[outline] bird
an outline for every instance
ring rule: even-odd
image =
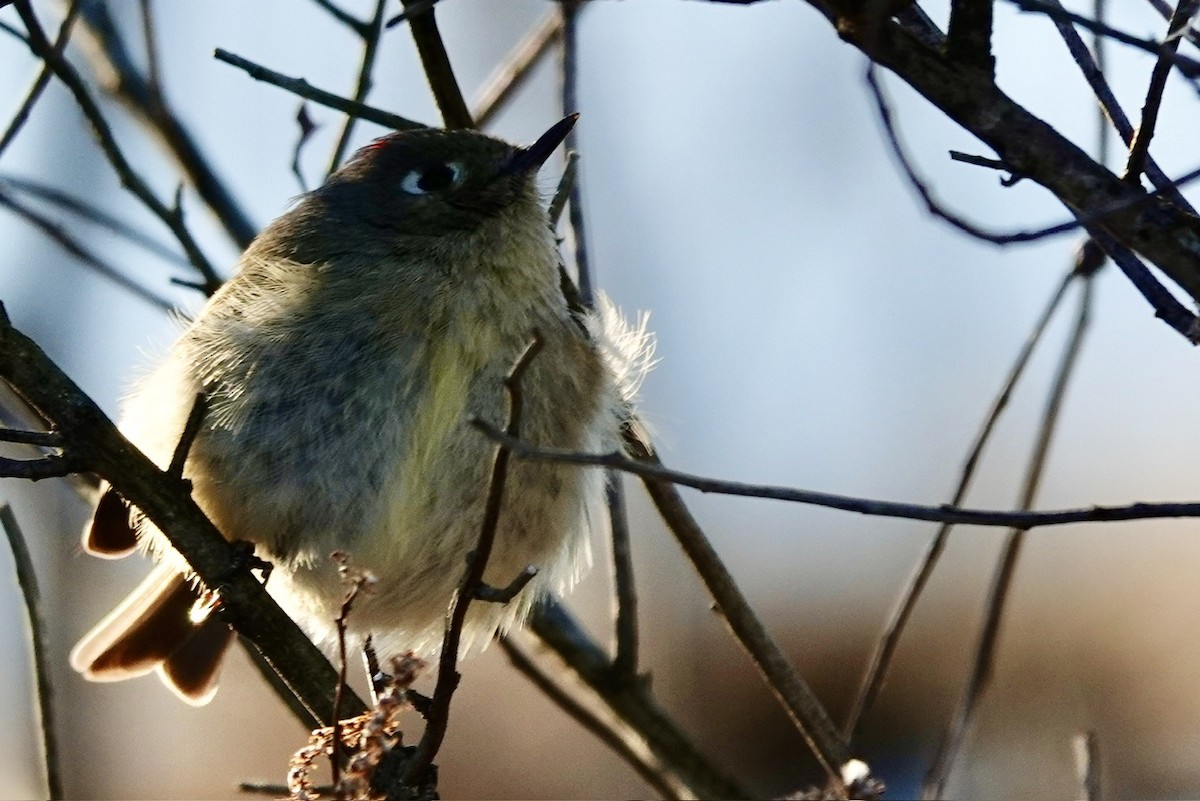
[[[358,595],[347,622],[351,636],[370,640],[380,654],[435,654],[466,557],[478,540],[495,444],[470,424],[473,418],[502,429],[506,413],[504,379],[535,336],[542,344],[522,377],[522,438],[534,446],[593,452],[617,449],[653,345],[644,324],[630,326],[604,296],[590,310],[568,303],[560,278],[558,246],[537,179],[540,168],[566,137],[578,115],[570,115],[525,148],[473,130],[426,128],[393,132],[370,143],[261,232],[241,256],[237,270],[186,327],[166,355],[134,388],[124,404],[119,426],[129,439],[165,469],[199,397],[201,418],[182,470],[196,502],[228,540],[253,543],[256,556],[272,564],[266,588],[316,642],[331,648],[345,588],[332,555],[337,552],[373,579],[370,592]],[[118,681],[155,672],[176,695],[195,706],[211,701],[233,633],[220,617],[218,604],[154,524],[107,488],[83,534],[84,551],[110,559],[141,550],[158,561],[146,579],[72,649],[71,665],[90,681]],[[596,470],[516,458],[511,463],[485,582],[504,587],[529,565],[538,573],[511,603],[472,603],[464,630],[464,650],[523,620],[539,597],[568,589],[590,562],[589,532],[603,524],[604,476]]]

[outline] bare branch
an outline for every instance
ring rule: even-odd
[[[97,74],[104,82],[104,87],[137,116],[158,139],[188,178],[198,195],[216,217],[230,237],[241,248],[245,248],[256,234],[257,228],[209,162],[207,157],[188,129],[174,112],[160,89],[156,91],[151,78],[144,74],[131,54],[119,29],[109,13],[109,3],[84,0],[83,19],[86,32],[92,37],[95,46],[89,52]]]
[[[560,5],[563,22],[562,77],[563,114],[570,114],[578,111],[578,16],[580,12],[580,0],[561,0]],[[572,233],[578,290],[584,304],[590,308],[594,303],[595,292],[588,258],[587,239],[583,213],[581,181],[578,176],[579,166],[575,165],[576,173],[570,187],[570,197],[568,206],[570,227]],[[568,133],[565,143],[566,152],[579,152],[577,128]]]
[[[176,211],[170,208],[158,198],[125,157],[103,115],[78,72],[47,40],[27,0],[14,0],[14,5],[26,26],[31,49],[49,65],[55,74],[70,90],[91,126],[106,157],[120,177],[123,186],[129,190],[170,229],[182,246],[192,264],[201,275],[210,292],[219,287],[221,280]]]
[[[422,128],[426,126],[391,113],[315,88],[303,79],[285,76],[217,47],[213,54],[216,59],[243,70],[253,79],[271,84],[319,104],[383,126],[395,130],[409,130]]]
[[[1007,536],[986,603],[980,638],[967,686],[953,719],[940,744],[927,776],[925,786],[926,797],[943,798],[947,779],[971,723],[979,701],[990,685],[1003,616],[1027,530],[1015,527]],[[1043,476],[1046,461],[1057,426],[1060,411],[1090,323],[1093,282],[1085,278],[1080,298],[1079,309],[1074,327],[1066,343],[1042,419],[1038,436],[1026,472],[1020,503],[1022,509],[1032,508]]]
[[[992,55],[991,47],[993,0],[951,0],[951,11],[947,34],[947,56],[967,66],[986,71],[990,76],[993,72],[995,61]]]
[[[612,667],[619,674],[633,676],[637,675],[638,651],[637,595],[633,574],[633,563],[630,536],[624,498],[624,487],[619,474],[610,472],[608,476],[607,497],[611,529],[615,606],[615,654]]]
[[[0,191],[18,192],[66,211],[103,228],[165,261],[186,268],[191,266],[187,259],[146,233],[100,208],[46,184],[11,175],[1,175],[0,180]]]
[[[53,73],[49,65],[44,63],[22,103],[11,120],[8,127],[0,137],[0,157],[15,139],[27,120],[33,108],[42,95]],[[69,6],[54,43],[54,51],[60,54],[64,52],[83,0],[72,0]]]
[[[1086,215],[1117,202],[1146,197],[1144,192],[1121,181],[1053,128],[1010,99],[991,81],[957,70],[936,51],[923,43],[922,29],[909,30],[911,23],[890,21],[878,26],[871,36],[831,10],[822,0],[807,1],[826,14],[841,36],[883,66],[893,71],[955,122],[990,146],[1010,168],[1046,187],[1070,208]],[[1193,298],[1200,298],[1200,223],[1200,219],[1157,197],[1106,213],[1099,225],[1124,244],[1136,243],[1138,252],[1162,270]]]
[[[1069,22],[1097,33],[1111,39],[1158,56],[1164,53],[1164,46],[1168,43],[1138,38],[1100,22],[1068,11],[1057,4],[1057,0],[1046,2],[1042,0],[1008,0],[1022,11],[1040,13],[1054,20]],[[1185,56],[1170,52],[1165,58],[1184,75],[1191,79],[1200,78],[1200,62]]]
[[[495,538],[508,474],[509,450],[502,445],[495,452],[479,538],[475,549],[467,557],[467,567],[450,607],[443,639],[436,686],[431,702],[426,727],[416,751],[404,770],[402,783],[409,787],[424,781],[444,738],[448,722],[450,703],[461,677],[456,668],[462,634],[468,608],[479,592]],[[543,347],[543,338],[535,331],[531,342],[515,363],[505,381],[509,404],[506,431],[509,436],[519,436],[523,412],[522,378],[529,365]]]
[[[372,86],[372,74],[383,29],[383,19],[387,0],[376,0],[375,10],[370,21],[357,30],[364,41],[363,53],[355,90],[352,100],[357,103],[363,103]],[[328,173],[332,174],[342,163],[354,129],[357,117],[350,114],[345,121],[329,165]]]
[[[1200,8],[1200,0],[1180,0],[1168,25],[1168,34],[1160,50],[1158,59],[1153,69],[1142,111],[1142,117],[1128,154],[1124,179],[1133,183],[1139,183],[1141,174],[1145,169],[1150,141],[1154,134],[1166,81],[1172,67],[1171,58],[1177,50],[1180,40],[1180,33]]]
[[[551,650],[624,721],[644,739],[650,752],[698,798],[752,798],[751,794],[707,756],[682,732],[656,702],[645,680],[628,680],[614,672],[606,654],[595,644],[562,606],[552,601],[546,601],[533,609],[528,628]]]
[[[358,19],[342,9],[330,0],[313,0],[316,4],[328,13],[335,19],[365,39],[370,35],[370,23]]]
[[[769,688],[784,707],[831,781],[838,785],[842,782],[842,769],[851,759],[850,751],[827,712],[756,615],[733,578],[682,500],[673,484],[651,476],[643,476],[643,482],[656,507],[699,574],[722,616],[736,638],[747,652]],[[645,444],[630,436],[626,441],[631,450],[643,460],[658,461]]]
[[[54,694],[50,676],[50,659],[47,652],[47,629],[32,557],[11,507],[0,503],[0,528],[4,529],[13,559],[18,585],[22,593],[30,634],[31,654],[34,672],[34,693],[38,701],[40,730],[48,797],[52,799],[64,799],[59,751],[55,734]]]
[[[144,287],[127,276],[114,266],[85,246],[64,228],[28,206],[12,197],[3,189],[3,182],[0,182],[0,206],[8,209],[40,230],[51,240],[81,263],[137,297],[162,310],[170,311],[175,305],[166,298]]]
[[[947,544],[953,524],[943,523],[931,541],[915,573],[902,593],[873,653],[858,694],[842,729],[847,741],[854,742],[860,724],[871,710],[887,678],[895,652],[908,622]],[[1050,322],[1076,275],[1073,269],[1061,281],[1021,349],[1000,391],[988,412],[964,463],[958,484],[950,502],[952,506],[957,506],[965,500],[978,467],[980,458],[1030,361]]]
[[[652,756],[639,753],[639,749],[630,744],[632,733],[618,731],[616,723],[604,720],[576,700],[547,674],[507,636],[499,637],[499,644],[515,669],[527,678],[543,695],[620,757],[652,788],[664,799],[679,799],[684,797],[679,779],[669,775],[661,765],[655,763]]]
[[[436,21],[434,4],[423,0],[402,0],[405,8],[405,15],[429,83],[446,128],[474,128],[475,124],[464,100],[439,31]]]
[[[1133,142],[1135,131],[1129,119],[1121,107],[1106,80],[1100,62],[1103,52],[1102,45],[1105,40],[1102,35],[1096,33],[1096,57],[1094,58],[1071,22],[1056,20],[1055,25],[1077,65],[1092,89],[1102,109],[1127,147]],[[1148,155],[1144,172],[1156,189],[1180,208],[1194,213],[1193,209],[1178,189],[1178,185],[1167,176]],[[1102,151],[1096,159],[1102,165],[1107,162]],[[1059,0],[1050,0],[1052,4]]]
[[[588,466],[611,468],[650,479],[693,488],[707,493],[779,500],[842,510],[872,516],[994,527],[1019,527],[1024,529],[1090,522],[1107,522],[1152,519],[1200,517],[1200,502],[1137,503],[1121,506],[1104,506],[1036,512],[989,510],[901,503],[840,495],[772,485],[760,485],[709,478],[666,468],[660,462],[629,458],[618,452],[595,454],[532,446],[523,441],[509,437],[483,421],[474,418],[472,425],[522,458]]]
[[[474,104],[472,115],[479,129],[486,128],[488,124],[524,84],[535,68],[562,37],[562,15],[558,9],[550,9],[542,19],[510,52],[484,83]]]

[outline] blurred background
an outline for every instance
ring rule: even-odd
[[[628,313],[649,310],[661,360],[644,385],[641,408],[667,464],[701,474],[930,505],[948,501],[968,448],[1024,339],[1075,256],[1076,234],[1005,249],[970,239],[927,214],[890,155],[863,80],[866,60],[801,0],[775,0],[742,7],[694,0],[586,3],[580,19],[579,151],[594,280]],[[1083,730],[1096,732],[1108,797],[1200,796],[1200,587],[1200,521],[1084,525],[1034,530],[1024,548],[1002,630],[996,673],[946,789],[954,797],[1060,798],[1079,795],[1072,741]],[[88,685],[66,667],[66,652],[148,569],[144,561],[103,562],[80,555],[77,535],[89,510],[63,482],[0,480],[0,502],[10,502],[33,551],[48,619],[60,747],[70,797],[230,798],[239,779],[282,781],[289,757],[307,737],[238,652],[210,707],[185,708],[150,677],[122,684]],[[936,526],[685,490],[687,500],[760,614],[838,721],[845,715],[882,626]],[[361,42],[308,0],[155,3],[163,83],[170,101],[258,227],[278,215],[301,190],[291,168],[300,99],[212,59],[216,46],[342,95],[353,91]],[[1093,321],[1065,405],[1037,506],[1044,508],[1197,498],[1200,378],[1194,354],[1110,264],[1096,279]],[[787,794],[819,778],[805,747],[711,609],[709,599],[635,482],[628,482],[645,661],[661,701],[708,752],[760,796]],[[494,647],[467,663],[440,764],[443,797],[583,798],[644,796],[650,790],[616,757],[540,697]],[[170,316],[77,262],[24,221],[0,210],[0,297],[14,321],[108,412],[115,414],[125,387],[179,331]],[[912,797],[962,692],[1003,530],[959,527],[900,647],[894,671],[855,748],[890,786],[889,798]],[[981,223],[1003,230],[1035,228],[1067,218],[1053,196],[1027,181],[1002,189],[996,172],[949,161],[948,149],[993,155],[899,83],[884,74],[902,137],[945,203]],[[0,176],[44,181],[129,220],[167,244],[171,237],[121,188],[66,89],[53,81],[22,135],[0,158]],[[1097,138],[1094,102],[1048,19],[997,2],[995,32],[1000,87],[1091,153]],[[0,797],[21,799],[43,794],[25,618],[7,550],[0,548],[0,681],[8,712],[0,721]],[[1014,507],[1054,370],[1075,313],[1073,294],[1056,317],[986,455],[969,506]],[[437,16],[464,93],[471,97],[515,43],[554,6],[547,0],[443,0]],[[384,35],[369,103],[428,123],[439,121],[408,32],[402,26]],[[193,312],[203,298],[167,280],[191,275],[96,227],[70,228],[133,280]],[[1151,153],[1169,175],[1196,168],[1200,108],[1190,87],[1171,81]],[[528,143],[561,115],[558,63],[550,57],[489,130]],[[104,106],[129,159],[169,199],[179,178],[156,144],[115,103]],[[596,568],[567,602],[603,643],[610,634],[606,543],[595,542]],[[0,119],[15,111],[40,66],[14,37],[0,37]],[[1126,111],[1136,120],[1154,58],[1110,45],[1108,77]],[[309,105],[317,130],[300,159],[310,186],[319,183],[342,122],[334,111]],[[187,221],[216,265],[231,271],[238,252],[186,187]],[[1161,37],[1166,25],[1147,2],[1114,7],[1110,22],[1138,36]],[[135,54],[143,52],[137,3],[109,4]],[[57,26],[63,4],[35,3],[46,27]],[[944,27],[948,3],[923,0],[920,5]],[[373,2],[342,0],[347,11],[367,18]],[[360,122],[355,146],[384,132]],[[82,34],[70,57],[87,64]],[[545,170],[548,193],[561,167]],[[11,7],[0,20],[21,27]]]

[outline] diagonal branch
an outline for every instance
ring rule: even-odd
[[[872,655],[862,683],[843,727],[848,742],[854,742],[862,720],[871,710],[886,680],[903,632],[948,542],[953,523],[943,523],[930,543],[915,573],[903,592]],[[958,484],[950,502],[954,507],[965,501],[982,454],[1019,381],[1076,274],[1073,270],[1058,285],[1049,302],[1024,343],[1001,389],[988,412],[964,463]]]
[[[0,305],[0,377],[44,419],[51,422],[69,444],[63,456],[75,462],[74,469],[95,472],[129,502],[140,509],[166,535],[172,546],[182,555],[207,588],[219,593],[224,620],[254,643],[313,717],[324,722],[331,721],[336,673],[320,652],[270,597],[236,550],[217,530],[191,498],[187,482],[165,473],[133,446],[94,403],[31,340],[12,327]],[[360,714],[366,706],[352,693],[344,703],[350,714]]]
[[[353,99],[355,103],[363,103],[372,86],[372,75],[382,33],[386,0],[376,0],[375,11],[370,21],[362,28],[358,30],[364,41],[362,58]],[[356,115],[349,115],[345,121],[331,160],[328,173],[332,173],[341,165],[350,141],[357,119]]]
[[[688,738],[659,706],[645,679],[631,680],[615,673],[605,652],[592,641],[565,609],[554,601],[545,601],[532,611],[528,626],[546,647],[555,652],[586,685],[598,694],[611,709],[643,737],[651,753],[698,797],[732,799],[753,797]]]
[[[0,137],[0,157],[15,139],[27,120],[33,108],[42,95],[53,73],[49,65],[44,62],[25,99],[13,116],[8,127]],[[82,0],[72,0],[60,28],[54,43],[55,51],[60,54],[64,52],[81,7]]]
[[[406,11],[405,15],[433,94],[446,128],[474,128],[475,124],[461,92],[437,25],[434,4],[425,0],[402,0]]]
[[[1146,195],[1139,187],[1130,187],[1046,123],[1021,107],[978,71],[966,73],[922,41],[923,31],[892,20],[871,28],[871,36],[851,18],[841,17],[825,0],[807,0],[824,13],[842,37],[901,78],[955,122],[991,147],[1012,170],[1046,187],[1074,212],[1086,215],[1128,199],[1133,205],[1111,210],[1097,223],[1119,241],[1136,249],[1195,299],[1200,299],[1200,219],[1155,196],[1138,203]]]
[[[184,223],[180,209],[169,207],[156,196],[148,184],[133,168],[120,148],[112,131],[78,71],[48,41],[27,0],[14,0],[14,5],[27,30],[30,48],[47,64],[71,92],[95,133],[104,154],[121,179],[122,185],[132,193],[171,230],[180,243],[210,293],[220,286],[221,280]]]
[[[925,782],[925,798],[943,798],[950,771],[973,721],[978,704],[991,683],[1003,617],[1028,529],[1017,528],[1011,530],[1006,538],[986,603],[979,641],[967,685],[953,719],[938,748]],[[1026,473],[1019,506],[1024,509],[1032,508],[1043,476],[1050,446],[1054,438],[1060,413],[1090,322],[1094,284],[1089,278],[1083,281],[1078,314],[1071,334],[1066,343],[1043,415],[1039,432]]]
[[[525,83],[535,68],[562,37],[562,17],[558,9],[551,9],[533,29],[523,37],[484,83],[474,104],[472,114],[478,127],[484,128]]]
[[[89,49],[89,55],[105,88],[139,118],[158,139],[186,175],[199,196],[217,218],[232,240],[242,248],[246,247],[257,233],[257,227],[229,189],[227,183],[218,176],[199,144],[146,74],[131,54],[119,29],[109,13],[109,4],[95,0],[83,0],[84,29],[95,45]]]
[[[409,130],[427,127],[422,124],[314,87],[304,79],[285,76],[218,47],[214,52],[214,58],[243,70],[253,79],[271,84],[319,104],[395,130]]]
[[[1200,8],[1200,0],[1180,0],[1169,22],[1168,33],[1152,72],[1140,123],[1130,148],[1123,178],[1132,183],[1138,183],[1145,168],[1148,157],[1149,144],[1154,134],[1167,78],[1173,65],[1171,59],[1179,46],[1180,38],[1179,34]]]

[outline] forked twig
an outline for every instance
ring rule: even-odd
[[[410,787],[423,780],[430,768],[444,738],[448,723],[450,703],[460,680],[457,665],[460,644],[468,610],[484,583],[483,578],[495,539],[508,472],[509,450],[501,445],[495,452],[480,533],[475,549],[467,556],[467,566],[448,613],[439,662],[435,691],[432,697],[425,730],[413,756],[404,769],[402,784]],[[508,398],[507,432],[519,432],[523,411],[523,396],[521,381],[526,370],[543,346],[542,337],[535,331],[531,342],[514,364],[504,383]]]

